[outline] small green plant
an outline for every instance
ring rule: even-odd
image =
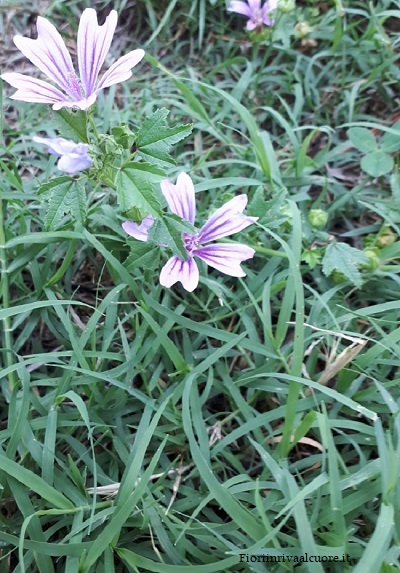
[[[353,127],[348,130],[348,137],[353,146],[365,154],[361,160],[361,167],[364,172],[372,177],[379,177],[393,171],[394,165],[392,154],[400,150],[400,120],[392,126],[392,131],[388,131],[378,140],[371,131],[363,127]],[[398,134],[392,132],[397,130]]]

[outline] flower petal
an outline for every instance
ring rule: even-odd
[[[277,9],[278,8],[279,0],[270,0],[268,1],[267,1],[263,8],[267,7],[268,11],[272,11]]]
[[[57,155],[61,157],[62,155],[72,153],[76,148],[78,144],[70,140],[67,140],[63,138],[47,138],[35,136],[31,139],[37,143],[47,145],[49,153]],[[88,147],[86,144],[86,151]]]
[[[248,200],[246,195],[242,194],[233,198],[217,210],[202,227],[199,233],[199,243],[206,243],[238,232],[257,221],[259,217],[253,217],[242,215],[242,212],[246,206]]]
[[[52,80],[58,84],[69,95],[74,99],[81,99],[82,95],[70,55],[61,36],[54,26],[46,19],[39,16],[37,19],[37,26],[38,36],[36,40],[31,39],[18,36],[14,36],[14,42],[18,49],[37,67]]]
[[[160,284],[168,288],[177,282],[180,281],[187,292],[191,292],[198,286],[199,278],[199,272],[196,264],[192,257],[185,261],[183,261],[174,255],[167,262],[162,269],[160,275]]]
[[[64,107],[70,108],[78,108],[84,111],[88,109],[97,99],[97,93],[95,93],[86,98],[80,100],[72,101],[62,101],[64,102],[54,104],[53,107],[54,110],[58,110]]]
[[[57,164],[57,168],[62,171],[68,174],[74,174],[80,171],[88,169],[92,164],[92,159],[88,155],[84,154],[76,153],[67,155],[63,155],[59,160]]]
[[[218,270],[223,273],[231,276],[240,277],[246,276],[246,274],[240,266],[240,263],[254,256],[255,250],[243,244],[232,244],[219,243],[210,245],[194,250],[193,254],[206,262],[210,266]]]
[[[257,28],[259,24],[258,23],[257,21],[250,19],[249,19],[246,24],[246,29],[249,31],[251,31]]]
[[[114,34],[118,18],[117,12],[112,10],[101,27],[98,24],[97,15],[95,10],[91,8],[86,8],[82,14],[79,25],[77,40],[77,44],[78,62],[81,80],[84,88],[86,97],[90,96],[94,91],[97,78],[110,47]]]
[[[66,96],[59,90],[48,83],[19,73],[3,73],[0,77],[18,90],[9,98],[17,100],[35,103],[51,103],[58,104],[62,107],[63,102],[66,102]]]
[[[141,224],[139,224],[129,221],[122,223],[122,227],[127,234],[141,241],[145,242],[148,240],[149,230],[151,226],[152,226],[154,222],[154,218],[149,215],[144,218]]]
[[[227,9],[228,11],[233,12],[244,15],[250,18],[252,16],[252,12],[249,6],[244,2],[240,0],[231,0],[231,1]]]
[[[88,144],[78,143],[62,138],[44,138],[35,136],[32,140],[38,143],[46,145],[50,154],[57,155],[60,159],[57,165],[58,169],[69,174],[73,174],[89,168],[93,162],[91,158],[88,154]]]
[[[261,7],[261,0],[248,0],[248,3],[251,11],[254,16],[256,16]]]
[[[195,193],[193,183],[190,177],[185,173],[183,172],[178,175],[176,186],[168,179],[161,181],[161,190],[167,201],[169,207],[173,213],[188,221],[193,224],[195,220],[196,209],[195,206]]]
[[[102,77],[97,86],[96,91],[97,92],[106,87],[125,81],[130,78],[132,74],[131,69],[141,61],[145,54],[144,50],[138,49],[130,52],[116,61]]]

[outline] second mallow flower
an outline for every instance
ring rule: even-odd
[[[199,278],[199,271],[194,256],[203,260],[210,266],[225,274],[236,277],[247,276],[239,264],[254,256],[255,250],[246,245],[238,243],[219,243],[206,245],[212,241],[237,233],[257,221],[258,217],[246,216],[242,214],[247,202],[247,196],[243,194],[233,198],[218,209],[207,221],[196,234],[183,233],[182,236],[187,253],[187,260],[182,260],[176,256],[172,256],[163,267],[160,274],[160,284],[168,288],[180,281],[187,291],[191,292],[198,286]],[[171,211],[194,225],[196,212],[194,187],[191,178],[185,173],[180,173],[175,186],[169,179],[161,181],[161,189]],[[147,241],[149,230],[155,220],[149,215],[139,224],[129,221],[124,222],[122,226],[127,234],[141,241]]]
[[[240,0],[231,0],[231,1],[228,7],[228,11],[237,13],[246,16],[248,20],[246,25],[246,29],[250,31],[263,26],[270,26],[274,23],[269,14],[276,9],[278,5],[278,0],[269,0],[262,5],[260,0],[247,0],[247,2]]]
[[[88,154],[88,144],[80,143],[76,143],[71,140],[67,140],[63,138],[45,138],[36,136],[31,139],[37,143],[46,145],[50,154],[56,155],[60,158],[57,164],[58,169],[69,174],[74,174],[80,171],[88,169],[92,165],[93,161]]]

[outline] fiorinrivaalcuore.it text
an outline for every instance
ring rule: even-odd
[[[279,555],[270,555],[266,554],[258,555],[250,555],[245,553],[239,554],[240,562],[253,563],[261,562],[270,563],[281,563],[285,562],[292,563],[315,563],[338,562],[343,562],[352,563],[352,560],[348,554],[343,554],[342,556],[310,555],[307,552],[301,555],[289,555],[285,554]]]

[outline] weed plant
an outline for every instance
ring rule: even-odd
[[[134,78],[99,94],[95,119],[102,134],[123,121],[134,129],[159,108],[169,109],[169,125],[193,123],[193,134],[175,145],[168,176],[175,181],[179,171],[189,173],[195,185],[199,219],[204,222],[210,213],[241,192],[249,196],[247,214],[259,220],[240,234],[240,241],[255,249],[255,257],[244,264],[247,277],[233,278],[201,265],[199,288],[189,293],[179,283],[168,290],[159,284],[159,270],[167,258],[162,248],[149,251],[124,233],[122,212],[107,184],[87,185],[86,218],[79,223],[66,212],[49,231],[46,199],[37,191],[59,174],[55,158],[32,144],[32,134],[57,135],[51,107],[9,100],[14,90],[3,82],[0,160],[1,363],[0,378],[0,573],[228,572],[389,573],[400,570],[399,269],[400,248],[399,103],[399,1],[298,0],[296,10],[278,14],[275,26],[248,33],[242,16],[228,12],[224,0],[117,0],[113,3],[13,1],[1,5],[2,72],[32,70],[11,42],[14,33],[35,37],[37,14],[50,19],[73,48],[80,15],[86,7],[96,7],[101,23],[112,8],[119,12],[119,30],[112,47],[112,59],[141,46],[147,53]]]

